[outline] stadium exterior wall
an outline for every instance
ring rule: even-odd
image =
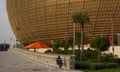
[[[18,40],[22,43],[27,42],[40,40],[46,43],[50,43],[52,41],[50,40],[55,40],[57,39],[66,37],[67,38],[72,36],[73,34],[73,27],[72,16],[74,13],[79,11],[86,12],[89,14],[90,18],[90,23],[85,25],[84,31],[86,36],[88,37],[88,43],[90,39],[97,35],[100,36],[109,36],[111,33],[111,18],[113,18],[113,19],[114,25],[113,24],[114,35],[120,33],[120,0],[7,0],[7,8],[8,14],[12,29]],[[80,25],[78,24],[76,24],[76,31],[79,31],[80,33]],[[114,13],[115,15],[114,17],[111,16],[111,13]]]

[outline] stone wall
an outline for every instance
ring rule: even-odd
[[[11,51],[18,54],[22,55],[31,59],[45,64],[50,65],[57,67],[58,67],[56,64],[56,59],[58,55],[58,54],[48,54],[38,53],[30,51],[25,49],[17,48],[13,48],[9,50]],[[59,54],[61,57],[62,58],[64,63],[63,68],[66,69],[70,69],[71,65],[70,64],[70,55],[61,55]]]

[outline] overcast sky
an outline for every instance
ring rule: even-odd
[[[12,45],[15,41],[15,37],[13,33],[10,25],[9,22],[7,15],[6,8],[6,0],[0,0],[0,43],[3,43],[5,41],[7,43],[13,42],[12,43]]]

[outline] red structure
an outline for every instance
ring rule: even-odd
[[[49,46],[39,41],[37,41],[33,43],[24,47],[25,48],[51,48]]]

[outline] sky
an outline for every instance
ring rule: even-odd
[[[15,36],[12,31],[11,26],[8,19],[7,13],[6,10],[7,12],[6,7],[6,0],[0,0],[0,43],[5,43],[3,42],[7,43],[14,44],[16,39],[15,40]]]

